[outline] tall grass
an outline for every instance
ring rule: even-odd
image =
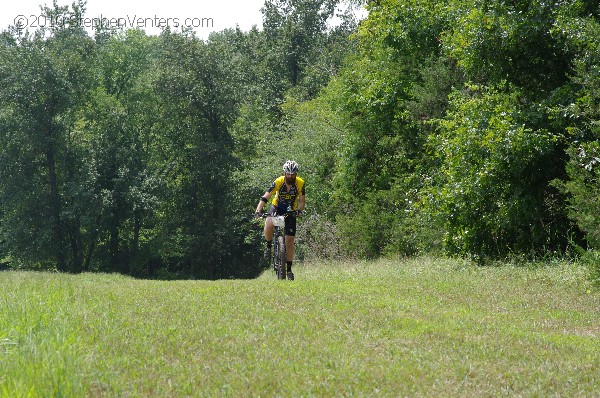
[[[0,272],[0,393],[5,397],[152,396],[264,396],[389,396],[599,396],[600,374],[600,294],[587,283],[585,268],[567,264],[547,266],[478,268],[459,261],[422,259],[355,263],[322,263],[297,266],[295,282],[278,282],[270,272],[250,281],[144,281],[113,275],[65,275],[45,273]]]

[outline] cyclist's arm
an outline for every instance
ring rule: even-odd
[[[302,211],[305,209],[305,195],[302,195],[298,196],[297,210]]]
[[[259,200],[256,210],[257,213],[261,213],[266,203],[267,203],[271,196],[271,192],[269,191],[268,191],[264,193]]]
[[[306,188],[305,183],[303,179],[300,179],[301,186],[300,189],[299,195],[297,199],[297,208],[296,210],[300,211],[304,211],[305,209],[305,192]]]

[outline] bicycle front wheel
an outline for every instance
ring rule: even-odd
[[[277,241],[279,249],[277,255],[277,276],[279,280],[285,280],[287,272],[286,271],[286,257],[285,240],[283,236],[278,236]]]

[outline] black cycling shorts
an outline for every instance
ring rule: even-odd
[[[296,218],[295,214],[289,214],[285,219],[285,226],[284,230],[286,235],[291,236],[295,236],[296,230]],[[284,215],[287,213],[284,211],[279,211],[278,213],[278,208],[272,205],[267,213],[272,216],[280,215]]]

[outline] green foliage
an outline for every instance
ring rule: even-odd
[[[139,261],[147,247],[140,242],[149,238],[142,233],[152,222],[152,218],[157,202],[157,196],[160,184],[156,170],[152,166],[152,125],[156,123],[156,97],[151,89],[149,68],[153,58],[152,50],[154,42],[142,32],[133,30],[108,36],[100,46],[98,68],[100,85],[93,94],[84,115],[82,134],[87,145],[85,162],[92,178],[86,191],[90,201],[95,204],[86,216],[85,231],[89,231],[90,242],[87,251],[85,269],[108,270],[126,273],[136,272],[129,267]]]
[[[453,28],[444,32],[442,39],[444,50],[448,55],[457,60],[458,65],[464,69],[468,79],[476,83],[495,84],[505,80],[518,87],[525,89],[528,95],[545,96],[557,86],[566,83],[571,55],[568,48],[554,29],[557,15],[568,2],[551,2],[531,0],[513,2],[476,0],[478,1],[456,1],[448,3],[447,13]]]
[[[343,255],[352,258],[374,258],[393,255],[412,256],[422,253],[432,253],[440,250],[442,229],[430,220],[418,203],[419,197],[417,187],[421,184],[407,176],[406,180],[398,179],[392,180],[388,189],[371,192],[360,198],[345,197],[348,210],[337,215],[338,233]]]
[[[569,245],[597,246],[598,223],[594,197],[599,196],[595,160],[598,156],[600,85],[599,61],[600,11],[596,1],[411,0],[349,1],[268,0],[263,7],[263,30],[227,29],[201,41],[191,31],[148,36],[142,31],[99,30],[92,39],[78,24],[61,24],[29,34],[12,27],[0,35],[0,253],[12,266],[67,271],[115,271],[143,277],[210,278],[258,275],[261,233],[258,225],[249,221],[259,196],[281,172],[281,164],[290,157],[298,161],[307,184],[307,215],[298,228],[298,259],[409,255],[446,249],[450,253],[480,257],[534,256],[567,251]],[[85,1],[69,6],[43,7],[47,15],[76,19],[84,15]],[[360,23],[346,10],[335,27],[328,25],[342,4],[366,5],[369,17]]]
[[[577,148],[570,148],[569,153],[570,157],[570,161],[567,166],[569,179],[563,186],[570,195],[570,216],[586,234],[586,240],[592,248],[600,249],[600,205],[597,200],[600,194],[600,144],[597,140],[592,142],[583,143]]]
[[[305,71],[308,65],[317,66],[315,61],[318,57],[319,48],[327,38],[326,32],[328,19],[333,15],[339,0],[267,0],[262,8],[264,33],[270,48],[267,58],[270,72],[279,86],[280,95],[289,88],[298,86],[307,77]],[[314,95],[314,91],[320,87],[309,83],[306,87],[309,95]],[[310,81],[310,73],[308,77]]]
[[[565,115],[567,132],[571,138],[571,144],[568,150],[569,160],[566,166],[567,178],[556,183],[568,196],[568,209],[569,215],[584,233],[587,247],[595,249],[600,248],[600,223],[597,200],[600,191],[598,165],[600,161],[600,147],[598,143],[600,136],[600,71],[599,65],[600,59],[600,21],[598,17],[600,11],[596,2],[588,1],[571,2],[562,9],[557,21],[556,31],[560,34],[576,54],[574,61],[573,76],[572,80],[577,90],[573,90],[571,101],[564,105],[556,107],[555,112],[560,115]],[[593,279],[599,281],[600,266],[596,249],[582,255],[583,259],[591,266]]]
[[[218,278],[234,274],[248,276],[256,273],[257,265],[239,263],[252,248],[243,241],[249,229],[236,205],[235,190],[229,189],[231,171],[236,164],[234,142],[228,131],[237,115],[243,87],[242,63],[232,64],[236,32],[213,35],[207,44],[192,36],[167,32],[159,37],[148,37],[142,31],[106,32],[92,40],[74,25],[65,24],[61,29],[37,33],[33,36],[3,33],[0,77],[5,88],[0,96],[0,121],[3,141],[1,171],[3,175],[0,191],[3,255],[11,258],[12,266],[78,272],[83,270],[106,271],[153,277],[162,269],[178,277]],[[61,15],[82,13],[82,5],[74,5],[72,11],[67,7],[56,7],[45,12]],[[218,222],[213,221],[220,215],[226,216]]]
[[[594,65],[593,56],[586,56],[586,63],[578,60],[579,55],[596,53],[580,50],[593,42],[594,7],[589,2],[569,2],[549,3],[533,1],[510,3],[495,1],[401,2],[390,0],[368,3],[369,17],[359,26],[357,52],[347,59],[346,68],[324,93],[334,110],[341,115],[346,136],[342,161],[334,184],[338,225],[341,235],[347,235],[354,251],[366,256],[377,256],[385,252],[411,253],[408,248],[437,248],[443,235],[446,248],[453,253],[495,257],[515,254],[529,256],[551,251],[564,252],[576,230],[566,217],[566,197],[549,184],[554,178],[565,178],[566,148],[572,138],[574,108],[569,105],[577,95],[579,80],[569,78],[573,65]],[[385,233],[373,233],[375,223],[366,215],[385,212],[386,220],[375,228]],[[417,236],[413,243],[407,244],[409,235]]]
[[[554,249],[560,242],[560,232],[564,227],[546,207],[553,193],[547,186],[561,147],[558,138],[544,130],[537,130],[527,127],[530,111],[521,107],[519,91],[470,86],[465,91],[455,93],[451,101],[451,108],[446,117],[440,124],[440,135],[432,138],[439,154],[443,157],[441,170],[444,182],[437,190],[440,211],[447,224],[446,247],[454,253],[484,256],[505,256],[512,252],[530,254],[540,250]]]
[[[231,63],[231,49],[227,41],[227,34],[214,36],[206,43],[193,37],[165,32],[160,37],[159,50],[161,54],[158,65],[160,71],[154,83],[159,100],[161,120],[158,124],[163,146],[163,162],[170,166],[164,177],[169,196],[164,198],[159,211],[159,229],[164,240],[162,250],[165,256],[175,259],[174,269],[194,277],[213,278],[229,275],[236,268],[235,257],[231,257],[231,247],[241,248],[245,230],[232,227],[240,222],[243,212],[236,205],[236,191],[232,187],[232,172],[237,162],[233,156],[234,142],[229,130],[235,121],[240,100],[237,92],[242,88],[236,63]],[[244,249],[238,249],[240,255],[245,254]]]
[[[419,201],[417,193],[424,182],[420,177],[424,170],[424,150],[428,129],[422,121],[435,113],[443,114],[443,109],[431,109],[428,104],[436,102],[444,109],[452,73],[446,65],[433,61],[439,50],[437,39],[446,21],[440,7],[434,2],[411,2],[384,1],[369,3],[369,18],[360,24],[357,35],[357,52],[348,58],[344,69],[322,94],[333,111],[339,115],[337,126],[344,132],[338,169],[334,181],[333,205],[341,243],[345,255],[361,257],[376,257],[384,253],[413,254],[430,245],[429,237],[432,230],[413,207]],[[422,64],[428,64],[428,69],[421,69]]]
[[[351,206],[353,212],[339,215],[336,219],[341,237],[341,246],[344,251],[345,257],[354,258],[377,258],[381,253],[381,249],[385,245],[384,241],[387,231],[385,226],[389,224],[391,218],[389,214],[384,213],[378,205],[378,200],[370,198],[354,204],[348,200],[347,206]]]
[[[94,82],[92,69],[95,58],[95,43],[84,34],[80,27],[65,25],[55,29],[47,40],[40,31],[33,35],[13,36],[12,40],[3,40],[0,73],[3,89],[0,95],[1,135],[3,160],[0,205],[6,218],[2,228],[6,250],[17,264],[31,263],[41,267],[53,266],[62,271],[80,271],[82,267],[81,241],[78,232],[77,209],[81,204],[76,196],[70,196],[72,185],[76,183],[78,166],[78,145],[73,142],[78,115]],[[55,17],[75,18],[81,14],[81,3],[70,11],[64,7],[46,8],[44,12]]]
[[[590,274],[590,279],[595,286],[600,287],[600,251],[596,250],[589,250],[582,253],[580,260],[581,263],[588,266]]]

